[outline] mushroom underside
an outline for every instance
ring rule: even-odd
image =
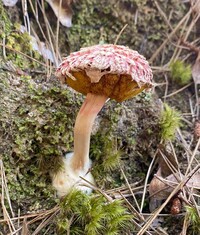
[[[124,75],[111,74],[107,74],[103,75],[99,81],[100,82],[91,82],[91,78],[87,75],[85,71],[74,71],[69,73],[73,76],[70,77],[66,75],[66,76],[61,78],[62,82],[66,83],[75,90],[85,95],[88,93],[91,93],[99,95],[103,95],[116,100],[117,102],[121,102],[135,96],[144,90],[150,87],[148,84],[139,84],[129,75],[124,74]],[[75,79],[72,78],[74,77]]]

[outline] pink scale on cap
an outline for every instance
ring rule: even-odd
[[[93,92],[93,88],[91,87],[89,83],[95,84],[102,82],[104,87],[106,83],[104,80],[108,76],[110,81],[110,75],[115,75],[115,86],[114,84],[115,91],[111,92],[111,99],[113,94],[122,90],[126,93],[125,86],[127,90],[128,88],[127,94],[132,94],[130,89],[134,89],[133,90],[133,96],[137,94],[143,90],[149,88],[153,86],[152,79],[153,76],[152,71],[146,59],[136,51],[132,50],[127,47],[119,45],[106,44],[104,45],[97,45],[89,47],[83,48],[80,51],[71,53],[69,56],[64,59],[57,70],[56,75],[60,78],[64,76],[67,82],[71,87],[71,83],[69,73],[76,78],[77,75],[82,78],[77,78],[79,83],[84,79],[84,84],[81,84],[82,87],[79,89],[77,83],[72,86],[75,90],[77,90],[83,93]],[[125,84],[127,78],[127,83],[134,82],[130,88]],[[118,82],[120,87],[120,88],[115,87]],[[84,90],[84,86],[86,86],[86,91],[82,92]],[[98,89],[95,88],[95,92],[98,93]],[[119,78],[117,82],[116,76]],[[127,97],[125,94],[125,100]],[[120,97],[120,102],[122,99]],[[116,100],[118,99],[114,97]]]

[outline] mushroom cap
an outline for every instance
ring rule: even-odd
[[[89,92],[100,95],[104,95],[112,99],[114,99],[120,102],[136,95],[146,89],[152,87],[152,78],[153,76],[152,71],[146,59],[136,51],[132,50],[125,46],[108,44],[99,45],[83,48],[79,52],[74,52],[64,59],[57,69],[56,74],[61,81],[66,83],[77,91],[85,95]]]

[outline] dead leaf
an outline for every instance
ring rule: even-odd
[[[175,174],[171,174],[168,176],[164,178],[161,175],[161,170],[160,167],[157,173],[154,177],[150,183],[149,187],[150,201],[150,211],[152,211],[160,205],[162,200],[165,200],[170,194],[181,180],[182,178],[183,180],[184,176],[185,175],[177,173]],[[196,172],[196,174],[195,174],[189,179],[184,187],[192,188],[198,190],[200,189],[200,172]]]
[[[192,68],[192,76],[195,84],[200,84],[200,52],[199,52],[195,62]]]
[[[71,6],[72,0],[62,0],[61,8],[62,9],[58,9],[60,8],[60,2],[61,0],[46,0],[46,2],[48,2],[54,12],[56,16],[59,20],[63,26],[67,27],[71,27],[72,25],[72,10]],[[18,0],[2,0],[4,5],[7,6],[12,7],[16,4]]]
[[[15,5],[16,4],[18,0],[2,0],[4,5],[7,6],[11,7]]]
[[[181,180],[182,179],[184,178],[184,175],[177,173],[176,174],[172,174],[168,176],[165,178],[162,177],[157,174],[154,177],[150,184],[150,188],[149,193],[150,191],[150,197],[153,196],[155,196],[159,198],[160,199],[166,199],[166,198],[173,190]],[[200,172],[198,172],[192,176],[187,182],[185,186],[185,187],[197,189],[200,189]],[[152,186],[153,184],[153,188]]]
[[[71,27],[72,25],[72,13],[71,4],[72,0],[62,0],[62,4],[60,9],[60,0],[46,0],[49,4],[53,10],[55,14],[63,26],[67,27]]]
[[[170,187],[168,186],[161,180],[159,178],[163,179],[163,177],[161,175],[161,169],[160,167],[157,173],[152,180],[149,186],[149,193],[151,198],[156,198],[158,200],[162,200],[162,199],[167,197],[169,194],[170,193],[166,191],[169,191],[166,189]]]
[[[172,154],[171,149],[167,144],[166,146],[161,144],[158,147],[159,151],[158,152],[158,160],[159,168],[161,169],[161,173],[162,177],[166,177],[172,173],[172,167],[174,171],[175,170],[178,169],[178,166],[175,158],[173,152]]]

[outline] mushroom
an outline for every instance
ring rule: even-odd
[[[114,99],[119,102],[126,100],[136,95],[146,89],[152,87],[152,71],[146,59],[136,51],[131,50],[127,47],[118,45],[107,44],[103,45],[99,45],[83,48],[80,51],[72,53],[62,61],[56,72],[57,77],[63,82],[82,94],[86,95],[86,98],[77,116],[74,129],[74,152],[65,161],[63,170],[53,177],[53,184],[60,196],[67,194],[73,186],[78,187],[85,192],[85,188],[80,188],[80,182],[81,184],[80,176],[85,177],[89,182],[94,182],[92,175],[88,172],[91,165],[89,157],[90,135],[95,118],[105,103],[107,99]],[[86,192],[91,192],[91,188],[89,191]]]

